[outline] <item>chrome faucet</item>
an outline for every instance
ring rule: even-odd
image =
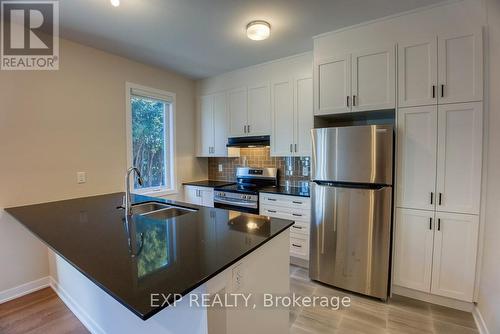
[[[130,190],[130,174],[134,172],[137,174],[137,180],[138,184],[142,186],[143,184],[143,179],[139,170],[137,167],[130,167],[127,172],[126,175],[126,180],[125,184],[126,188],[126,193],[124,197],[125,216],[130,215],[132,215],[131,201]]]

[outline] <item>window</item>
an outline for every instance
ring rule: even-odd
[[[176,186],[174,168],[174,122],[175,94],[133,84],[127,82],[127,150],[128,166],[134,166],[139,169],[143,178],[143,186],[139,185],[136,178],[133,185],[134,193],[156,195],[158,196],[176,192]]]

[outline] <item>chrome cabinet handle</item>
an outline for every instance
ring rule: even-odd
[[[297,144],[294,144],[295,150],[296,153],[297,151]]]
[[[436,91],[436,87],[434,84],[432,87],[432,97],[433,99],[436,97],[436,93],[435,95]]]
[[[429,230],[432,230],[432,217],[430,217],[429,220]]]
[[[350,98],[351,97],[347,96],[347,104],[346,102],[348,108],[349,106],[350,108]]]
[[[446,85],[442,84],[441,87],[441,97],[444,97],[444,86]]]
[[[290,152],[293,152],[293,144],[290,144]]]
[[[438,202],[439,205],[442,205],[442,193],[439,193],[439,197]]]
[[[432,191],[430,194],[430,203],[432,206],[433,202],[434,194]]]
[[[353,106],[356,106],[356,95],[353,95]]]
[[[442,230],[441,229],[441,220],[442,219],[438,218],[438,231]]]

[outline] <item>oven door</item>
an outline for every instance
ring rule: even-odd
[[[241,202],[233,201],[225,199],[215,198],[214,201],[214,207],[223,209],[250,213],[255,214],[259,214],[258,202],[251,203],[247,202]]]

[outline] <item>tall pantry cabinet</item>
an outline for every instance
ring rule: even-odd
[[[395,229],[394,274],[393,283],[398,286],[468,302],[473,302],[479,224],[483,134],[483,77],[482,32],[478,31],[457,32],[398,43],[398,95],[397,152],[397,188]]]

